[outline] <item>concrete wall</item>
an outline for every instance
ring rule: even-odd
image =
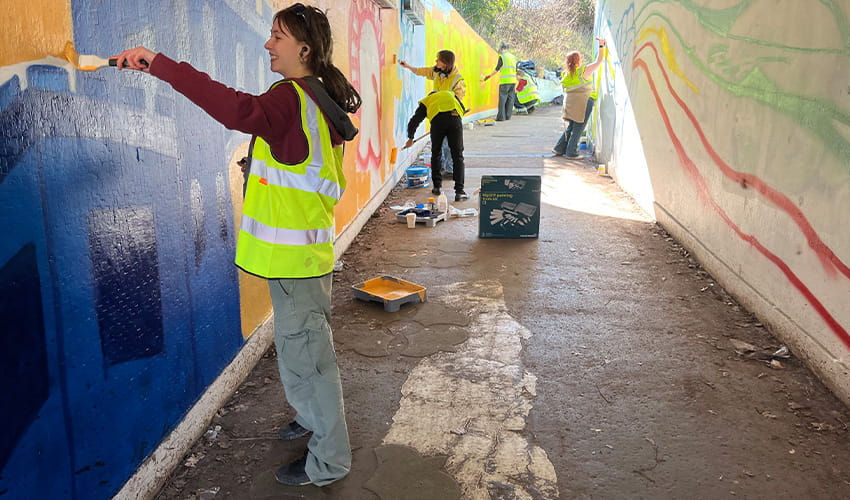
[[[178,446],[169,458],[152,453],[165,438],[184,446],[192,440],[270,342],[270,329],[263,325],[271,311],[265,282],[240,274],[232,264],[241,202],[241,174],[233,162],[245,154],[249,136],[224,129],[165,84],[145,75],[108,69],[80,73],[61,58],[68,40],[82,53],[105,57],[140,43],[189,63],[243,92],[262,93],[277,77],[269,72],[265,43],[276,6],[264,0],[181,0],[154,2],[83,0],[15,0],[4,3],[0,27],[0,218],[0,367],[0,494],[18,498],[109,498],[145,463],[157,466],[129,490],[142,495],[145,481],[162,480],[182,453]],[[406,122],[427,86],[394,63],[396,58],[430,66],[437,48],[462,38],[459,64],[474,82],[482,64],[492,66],[497,55],[479,40],[444,0],[424,1],[430,27],[415,27],[397,10],[380,10],[369,0],[317,2],[329,11],[336,35],[335,61],[359,88],[365,104],[355,118],[362,134],[346,148],[345,169],[350,185],[336,213],[340,254],[417,153],[403,150],[392,163],[392,150],[404,140]],[[469,99],[476,113],[495,108],[495,95],[474,85]]]
[[[850,94],[847,76],[850,72],[849,3],[787,0],[653,1],[604,0],[598,4],[597,31],[610,40],[611,51],[601,74],[601,118],[596,129],[599,160],[610,163],[612,174],[679,239],[734,296],[762,319],[794,353],[807,361],[844,401],[850,403],[850,334],[850,233],[844,227],[850,208]]]

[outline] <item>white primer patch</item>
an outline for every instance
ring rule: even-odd
[[[544,450],[529,443],[522,434],[536,391],[536,377],[524,370],[521,362],[522,340],[530,338],[533,334],[508,314],[501,285],[496,282],[457,283],[428,291],[445,305],[468,311],[471,319],[469,340],[453,353],[442,352],[423,359],[412,371],[402,388],[400,405],[384,443],[410,446],[425,456],[447,455],[446,469],[460,485],[465,499],[490,500],[488,484],[512,485],[515,499],[555,498],[559,496],[556,473]]]

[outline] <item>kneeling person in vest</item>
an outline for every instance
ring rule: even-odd
[[[433,185],[432,193],[440,195],[442,187],[442,177],[441,173],[442,153],[441,147],[443,140],[447,138],[454,167],[453,175],[455,195],[455,201],[465,201],[468,197],[464,190],[463,126],[461,118],[466,112],[465,107],[452,91],[433,91],[421,101],[415,113],[408,123],[408,140],[405,147],[410,147],[413,143],[413,138],[417,129],[426,116],[431,124],[430,135],[432,152],[431,161],[431,169]]]

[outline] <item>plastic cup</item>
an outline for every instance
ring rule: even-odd
[[[407,227],[412,229],[416,227],[416,213],[411,212],[406,214]]]

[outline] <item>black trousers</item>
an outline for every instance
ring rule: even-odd
[[[435,115],[431,122],[430,138],[432,151],[431,162],[431,170],[434,187],[442,188],[442,176],[441,172],[442,162],[442,146],[444,138],[447,138],[453,164],[453,171],[454,189],[456,193],[463,193],[464,183],[463,130],[461,117],[452,112],[443,112]]]

